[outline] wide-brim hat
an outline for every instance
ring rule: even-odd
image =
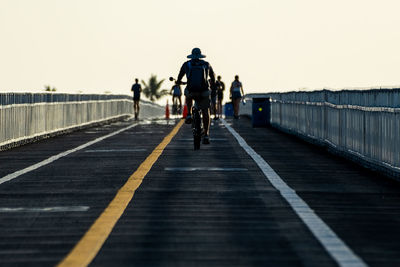
[[[203,55],[202,56],[201,50],[198,48],[193,48],[192,53],[192,54],[187,56],[187,58],[196,59],[204,58],[207,56]]]

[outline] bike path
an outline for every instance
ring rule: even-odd
[[[268,181],[256,163],[244,150],[224,125],[216,121],[211,129],[211,143],[194,152],[190,127],[184,124],[176,134],[146,175],[126,209],[101,248],[95,255],[91,266],[260,266],[337,266],[334,261],[275,188]],[[167,125],[163,123],[140,124],[0,185],[0,208],[27,208],[18,212],[0,212],[0,262],[5,266],[52,266],[60,262],[76,245],[101,214],[127,179],[135,172],[173,128],[174,121]],[[390,234],[397,235],[398,185],[296,139],[271,129],[252,129],[248,120],[227,121],[276,171],[356,253],[373,266],[397,266],[396,239],[390,239]],[[132,124],[131,121],[87,130],[7,151],[1,152],[2,164],[10,173],[66,149],[71,149],[97,137],[114,132]],[[56,207],[71,208],[60,212]],[[46,207],[54,210],[39,210]]]
[[[233,122],[233,127],[259,155],[263,157],[290,187],[294,189],[297,193],[316,213],[346,244],[370,266],[400,266],[400,248],[398,240],[400,240],[400,184],[376,172],[370,171],[340,157],[334,155],[319,147],[305,142],[294,136],[289,135],[272,128],[252,128],[250,120],[245,118]]]
[[[172,122],[168,125],[164,121],[142,122],[125,121],[88,129],[34,143],[10,150],[0,152],[1,166],[1,177],[38,163],[67,151],[83,145],[95,139],[131,126],[125,131],[67,155],[37,169],[30,171],[0,185],[0,266],[54,266],[64,258],[85,233],[113,198],[118,190],[135,169],[140,165],[164,137],[174,126]]]
[[[211,127],[211,145],[201,145],[201,150],[193,151],[191,128],[184,124],[149,171],[124,212],[90,266],[266,266],[336,266],[336,264],[280,195],[278,191],[269,184],[257,165],[238,144],[234,137],[218,122]]]

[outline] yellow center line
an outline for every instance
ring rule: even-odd
[[[119,219],[132,199],[135,192],[141,184],[144,178],[162,153],[165,148],[176,134],[185,120],[181,120],[174,128],[153,151],[139,167],[129,178],[125,184],[120,189],[114,198],[107,207],[81,239],[70,252],[57,266],[62,267],[71,266],[76,267],[89,265],[101,248]]]

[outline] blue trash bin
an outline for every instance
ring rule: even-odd
[[[265,127],[270,126],[270,98],[253,98],[252,101],[252,127]]]
[[[224,113],[226,117],[232,117],[234,115],[233,106],[232,102],[227,102],[226,104],[225,102],[224,109]]]

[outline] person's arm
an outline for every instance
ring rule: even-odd
[[[140,83],[139,86],[139,92],[142,92],[142,89]]]
[[[240,87],[242,92],[243,97],[244,95],[244,93],[242,83],[240,83]]]
[[[225,85],[221,80],[220,84],[221,84],[222,91],[226,90],[225,89]]]

